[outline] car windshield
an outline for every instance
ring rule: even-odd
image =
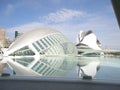
[[[35,76],[42,77],[57,78],[78,79],[107,80],[114,81],[112,80],[120,81],[120,42],[119,40],[120,36],[120,32],[119,27],[114,9],[111,1],[109,0],[50,0],[46,1],[38,0],[2,0],[0,4],[0,52],[0,73],[1,77],[5,75],[8,75],[12,77],[22,76],[24,77],[28,76],[37,77]]]

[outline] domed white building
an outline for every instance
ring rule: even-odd
[[[47,28],[41,28],[33,30],[32,30],[22,35],[13,42],[10,46],[6,53],[6,55],[11,56],[26,56],[31,55],[29,56],[35,55],[39,55],[37,56],[44,55],[63,55],[76,54],[76,49],[74,45],[70,42],[69,41],[63,34],[55,30]]]
[[[48,63],[46,60],[46,58],[43,62],[42,59],[44,57],[51,57],[67,56],[71,55],[75,56],[77,54],[77,50],[75,46],[70,42],[69,41],[63,34],[55,30],[47,28],[41,28],[33,30],[32,30],[25,33],[16,39],[10,46],[6,52],[5,55],[9,57],[9,59],[7,59],[7,63],[11,66],[17,75],[49,75],[46,73],[52,73],[52,71],[55,71],[54,68],[50,68],[50,65],[48,65],[52,63],[52,61],[50,59]],[[59,65],[58,66],[56,62],[55,59],[53,64],[54,66],[57,65],[56,67],[60,66]],[[59,61],[57,61],[61,66],[62,62],[62,59],[59,63]],[[44,67],[44,71],[43,69]]]

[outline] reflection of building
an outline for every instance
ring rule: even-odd
[[[79,68],[79,72],[78,70],[79,77],[82,77],[83,78],[88,76],[89,77],[93,78],[96,74],[99,69],[99,64],[101,63],[97,62],[90,62],[90,63],[84,66],[79,66],[78,64]]]
[[[14,58],[14,62],[13,60],[9,60],[8,62],[10,66],[11,64],[11,66],[17,75],[36,75],[40,76],[38,75],[43,76],[65,76],[69,72],[76,62],[73,62],[74,60],[68,57],[69,58],[63,57],[44,57],[39,59],[35,59],[32,57],[20,57],[22,58],[18,57],[20,58]],[[72,61],[69,61],[70,60]]]
[[[97,57],[88,57],[90,58],[86,57],[82,57],[79,59],[81,59],[77,65],[78,67],[78,76],[84,79],[91,79],[96,76],[96,74],[100,68],[100,59]]]
[[[6,40],[5,36],[5,32],[4,29],[0,28],[0,48],[6,47],[5,46]]]
[[[40,57],[40,55],[64,55],[69,54],[73,55],[76,54],[76,47],[70,42],[66,38],[63,34],[57,31],[51,29],[47,29],[43,28],[41,29],[37,29],[30,31],[26,33],[25,33],[15,40],[10,46],[6,54],[8,55],[15,56],[13,55],[18,56],[24,56],[33,55],[37,55],[37,57]]]

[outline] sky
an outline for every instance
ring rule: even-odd
[[[51,28],[59,31],[63,33],[71,42],[75,43],[76,41],[77,36],[80,30],[86,31],[88,30],[92,30],[99,40],[103,49],[106,48],[118,50],[120,50],[120,39],[119,41],[120,35],[120,31],[118,25],[113,9],[112,5],[110,0],[0,0],[0,27],[5,29],[6,31],[6,36],[9,38],[13,39],[14,37],[14,31],[25,32],[37,28]]]

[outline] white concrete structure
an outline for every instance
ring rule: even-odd
[[[95,34],[90,30],[85,32],[84,31],[80,31],[80,32],[78,36],[78,41],[79,39],[78,45],[79,43],[84,44],[93,49],[97,50],[101,50],[101,48],[99,46],[98,42],[99,42]]]
[[[76,53],[76,49],[74,45],[70,42],[68,40],[63,34],[57,31],[47,28],[39,28],[41,29],[36,29],[28,32],[22,35],[13,42],[10,46],[6,53],[6,55],[13,56],[20,56],[35,55],[39,55],[37,56],[44,55],[61,55],[70,54],[74,54]]]
[[[78,49],[80,52],[81,54],[83,52],[84,54],[88,54],[91,53],[89,54],[94,53],[99,53],[101,49],[100,46],[99,48],[100,43],[95,34],[90,30],[85,32],[81,30],[79,34],[78,35],[77,40],[77,44],[76,45]]]
[[[53,72],[57,72],[57,71],[62,64],[63,62],[63,60],[52,60],[54,61],[42,59],[44,57],[54,56],[55,57],[64,56],[68,56],[70,55],[75,56],[77,53],[76,47],[70,42],[69,41],[63,34],[55,30],[47,28],[38,28],[40,29],[36,29],[23,34],[12,43],[6,52],[5,55],[9,57],[7,60],[7,62],[13,69],[16,73],[18,75],[49,75],[50,73],[53,74]],[[48,59],[50,59],[49,57]]]

